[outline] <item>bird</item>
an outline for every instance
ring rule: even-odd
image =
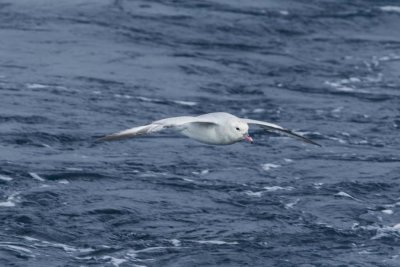
[[[140,136],[147,134],[158,132],[165,129],[173,129],[182,134],[197,141],[212,145],[230,145],[244,140],[250,143],[254,142],[252,137],[248,134],[249,125],[255,125],[269,131],[282,133],[300,140],[306,143],[312,144],[317,146],[321,145],[299,134],[275,124],[262,121],[238,117],[229,113],[223,112],[214,112],[196,116],[183,116],[167,118],[155,121],[149,124],[132,128],[111,134],[97,139],[99,141],[110,141],[123,139]]]

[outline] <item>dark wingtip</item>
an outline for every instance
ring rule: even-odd
[[[322,145],[311,140],[299,134],[295,133],[294,132],[287,129],[284,129],[284,133],[285,132],[290,135],[292,135],[292,136],[297,138],[306,143],[312,144],[319,147],[322,147]]]
[[[320,147],[322,147],[322,145],[305,137],[300,135],[294,134],[295,135],[299,138],[304,142],[307,143]]]
[[[118,140],[119,138],[113,135],[107,135],[105,136],[99,137],[95,139],[95,142],[99,142],[108,141]]]
[[[111,135],[106,135],[108,136],[101,137],[96,139],[95,141],[97,142],[110,141],[114,141],[122,139],[123,138]]]
[[[125,139],[131,137],[136,136],[141,134],[136,134],[126,133],[124,134],[120,132],[119,132],[117,133],[116,133],[104,136],[96,139],[96,141],[116,141]]]
[[[313,141],[312,141],[308,139],[310,144],[312,144],[319,147],[322,147],[322,145]]]

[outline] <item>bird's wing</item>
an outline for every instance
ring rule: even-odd
[[[167,128],[175,128],[182,129],[186,126],[190,124],[218,125],[214,121],[187,116],[180,117],[176,117],[159,120],[147,125],[135,127],[105,136],[96,140],[101,141],[110,141],[119,140],[127,138],[134,137],[146,134],[157,132]]]
[[[262,121],[255,120],[249,119],[241,119],[245,122],[249,124],[253,124],[258,126],[264,129],[271,131],[280,132],[290,136],[298,139],[306,143],[307,143],[322,147],[321,146],[321,145],[317,143],[294,132],[288,129],[286,129],[280,126],[275,124]]]

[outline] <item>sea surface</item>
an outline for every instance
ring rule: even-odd
[[[350,0],[201,0],[186,1],[160,0],[133,1],[123,0],[0,0],[0,266],[26,267],[63,266],[147,267],[162,266],[234,266],[331,267],[335,266],[400,267],[400,1]],[[223,111],[242,117],[269,121],[294,130],[322,144],[321,148],[258,129],[251,129],[254,145],[242,142],[229,146],[212,146],[199,143],[169,131],[146,137],[116,142],[95,142],[97,137],[167,117],[198,114]]]

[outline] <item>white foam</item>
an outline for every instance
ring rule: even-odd
[[[340,138],[332,137],[328,137],[328,139],[336,141],[342,144],[345,144],[346,142],[346,141]]]
[[[42,89],[50,87],[47,85],[32,83],[34,84],[26,84],[26,87],[29,89]]]
[[[356,83],[361,82],[361,79],[357,77],[351,77],[348,79],[344,79],[340,80],[338,84],[343,84]]]
[[[347,193],[346,193],[342,191],[341,191],[336,194],[334,195],[338,196],[342,196],[345,197],[354,198],[352,196]]]
[[[32,172],[29,172],[29,174],[32,178],[42,182],[46,180],[44,179],[37,174]]]
[[[60,180],[59,179],[58,183],[63,184],[69,184],[70,182],[68,180],[64,179]]]
[[[396,12],[400,13],[400,6],[383,6],[379,8],[381,10],[387,12]]]
[[[334,195],[337,196],[338,196],[350,198],[355,200],[359,200],[358,199],[343,191],[341,191],[336,194]]]
[[[400,55],[395,54],[391,54],[387,56],[383,56],[379,58],[379,61],[393,61],[398,60],[400,59]],[[379,76],[378,74],[378,78],[382,78]]]
[[[149,102],[160,101],[157,99],[151,99],[146,97],[138,96],[134,98],[136,98],[137,99],[145,102]]]
[[[0,247],[5,247],[9,248],[13,250],[21,251],[26,253],[33,254],[32,251],[26,248],[20,246],[7,244],[0,244]]]
[[[53,247],[60,248],[67,252],[73,252],[80,251],[76,248],[65,244],[59,243],[54,243],[46,241],[40,241],[44,244],[47,244],[48,246]]]
[[[394,224],[393,229],[400,230],[400,223],[395,225]]]
[[[144,261],[136,258],[139,256],[136,254],[141,253],[145,253],[150,252],[157,251],[174,248],[175,247],[149,247],[139,250],[135,250],[131,249],[125,254],[129,257],[137,261]],[[145,259],[148,260],[153,260],[151,259]],[[139,265],[135,265],[133,266],[137,266]],[[172,240],[171,241],[172,243]]]
[[[286,158],[283,160],[287,163],[291,163],[295,161],[294,160],[287,158]]]
[[[49,145],[44,143],[40,143],[40,145],[42,145],[44,147],[49,148],[53,148]]]
[[[153,177],[165,176],[169,173],[164,172],[160,173],[148,171],[146,173],[142,173],[141,172],[140,177],[147,177],[145,178],[150,177],[148,178]]]
[[[124,94],[122,95],[118,94],[114,94],[114,97],[119,98],[131,99],[132,97],[132,96]]]
[[[30,241],[41,241],[39,240],[38,239],[26,236],[23,236],[24,239]]]
[[[290,191],[294,189],[294,188],[290,186],[286,187],[274,186],[265,186],[264,189],[269,192],[271,192],[279,190],[286,190]]]
[[[135,98],[141,101],[146,102],[164,102],[166,101],[181,105],[188,106],[194,106],[198,104],[199,103],[191,101],[173,100],[169,100],[153,99],[146,97],[140,96],[136,96]],[[120,95],[120,97],[124,97],[122,96]]]
[[[209,173],[209,170],[208,169],[204,169],[204,170],[199,171],[201,172],[196,171],[192,172],[193,174],[198,175],[205,175]]]
[[[17,204],[15,203],[18,199],[17,200],[17,196],[19,193],[20,192],[16,192],[12,194],[6,199],[8,200],[4,202],[0,202],[0,207],[13,207]]]
[[[109,260],[110,260],[110,263],[116,267],[119,267],[119,265],[125,262],[127,262],[127,260],[126,259],[122,259],[109,256],[103,256],[102,259]]]
[[[170,242],[176,247],[182,246],[181,245],[181,241],[177,239],[171,239]]]
[[[344,80],[337,82],[325,81],[325,84],[330,86],[334,88],[339,91],[348,92],[355,92],[359,91],[349,86],[343,84],[348,84],[350,82],[347,80],[343,83]]]
[[[326,81],[324,82],[327,86],[328,85],[332,87],[337,87],[341,86],[341,84],[337,82]]]
[[[268,171],[273,168],[277,168],[281,167],[280,165],[269,163],[265,163],[267,164],[262,164],[262,166],[261,166],[263,170]]]
[[[71,171],[83,171],[83,169],[81,168],[76,168],[73,167],[69,168],[65,168],[66,170]]]
[[[88,256],[84,256],[86,257],[75,257],[75,259],[82,260],[87,260],[96,259],[96,257]]]
[[[23,236],[24,239],[29,241],[34,242],[40,243],[41,246],[46,245],[44,246],[59,248],[63,249],[64,251],[69,253],[74,252],[79,252],[83,253],[92,252],[95,250],[91,248],[78,248],[67,245],[66,244],[51,242],[43,240],[41,240],[27,236]]]
[[[365,145],[365,144],[369,144],[370,143],[366,140],[363,140],[356,142],[356,144]]]
[[[159,246],[161,247],[150,247],[139,250],[133,251],[136,253],[141,253],[153,251],[157,251],[165,249],[167,249],[170,247]]]
[[[186,106],[194,106],[198,104],[196,102],[188,101],[174,100],[171,102],[175,102],[174,103]]]
[[[290,15],[288,14],[290,13],[286,10],[280,10],[279,13],[284,16]]]
[[[300,199],[296,199],[295,201],[285,204],[285,208],[289,209],[294,207],[298,202],[299,204]]]
[[[314,184],[314,188],[319,189],[321,188],[324,183],[314,183],[313,186]]]
[[[249,195],[247,196],[257,197],[261,197],[263,193],[262,191],[256,192],[250,191],[246,191],[245,194]]]
[[[194,241],[201,244],[205,244],[222,245],[236,245],[239,243],[237,242],[227,242],[219,240],[200,240],[198,241]]]
[[[155,259],[139,259],[138,256],[139,253],[144,253],[156,251],[161,251],[161,250],[177,248],[180,246],[180,241],[176,239],[171,239],[173,240],[169,240],[174,244],[174,247],[150,247],[139,250],[135,250],[131,249],[126,253],[126,256],[131,259],[129,260],[136,261],[151,261]],[[133,264],[132,266],[139,267],[147,267],[142,265],[137,265]]]
[[[342,111],[344,107],[342,106],[340,106],[332,110],[333,113],[338,113]]]
[[[200,174],[203,175],[210,173],[209,172],[209,170],[207,169],[203,170],[202,170]]]
[[[11,201],[6,201],[4,202],[0,202],[0,207],[14,207],[15,205],[15,203]]]
[[[5,181],[10,181],[14,179],[8,176],[2,175],[0,175],[0,180]]]
[[[389,209],[386,209],[381,211],[386,214],[391,215],[394,213],[393,210]]]
[[[400,224],[397,224],[393,226],[375,227],[374,226],[368,227],[364,227],[366,228],[370,228],[367,230],[375,230],[377,231],[376,235],[371,238],[371,240],[374,240],[393,235],[393,234],[398,235],[400,234]]]
[[[253,113],[261,113],[265,112],[265,109],[261,108],[257,108],[253,110]]]

